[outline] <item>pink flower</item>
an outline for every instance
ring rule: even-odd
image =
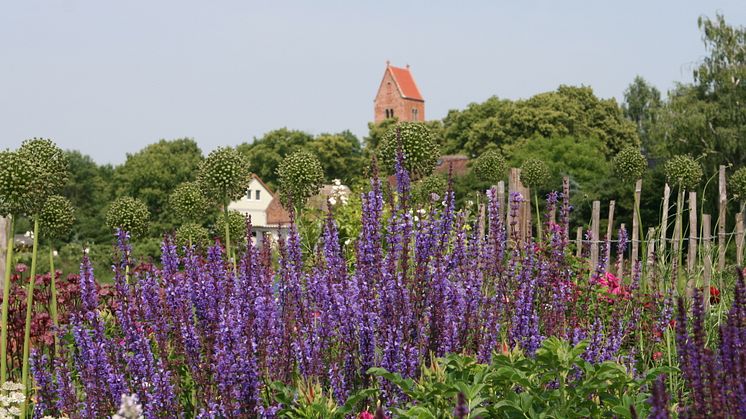
[[[629,293],[625,290],[623,285],[621,279],[609,272],[606,272],[604,276],[598,279],[598,283],[606,288],[607,292],[614,295],[619,295],[625,297],[629,296]]]
[[[360,412],[358,416],[357,415],[357,419],[374,419],[374,415],[366,410],[367,411]]]
[[[24,263],[20,263],[16,265],[15,268],[16,271],[21,273],[26,272],[28,268],[27,265],[23,264]]]

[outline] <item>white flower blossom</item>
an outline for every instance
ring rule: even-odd
[[[123,394],[121,397],[121,402],[120,407],[117,414],[113,415],[111,419],[139,419],[143,418],[143,412],[142,407],[139,403],[138,396],[135,394],[129,395]]]

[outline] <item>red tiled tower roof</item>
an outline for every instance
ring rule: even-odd
[[[408,67],[406,68],[402,68],[389,65],[388,69],[396,83],[402,97],[413,100],[424,101]]]

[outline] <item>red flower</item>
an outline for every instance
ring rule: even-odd
[[[358,416],[357,415],[357,419],[374,419],[374,415],[366,410],[367,411],[360,412]]]
[[[720,291],[714,286],[710,286],[710,304],[718,304],[720,301]]]
[[[652,357],[654,361],[655,361],[659,360],[662,356],[663,355],[662,352],[658,351],[656,352],[654,352]]]

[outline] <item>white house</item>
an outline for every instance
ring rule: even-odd
[[[284,234],[287,230],[290,220],[290,215],[282,206],[277,195],[271,191],[267,185],[257,175],[252,175],[252,180],[244,195],[239,200],[231,202],[228,208],[251,216],[254,237],[261,237],[265,233],[269,233],[276,240],[279,234]]]

